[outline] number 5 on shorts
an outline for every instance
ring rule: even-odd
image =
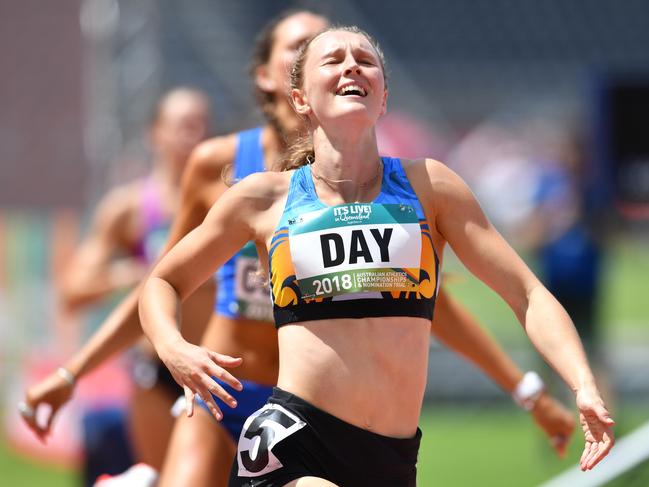
[[[277,470],[283,466],[279,460],[272,452],[273,447],[278,443],[305,426],[305,422],[278,404],[268,404],[247,418],[239,438],[237,457],[239,477],[256,477]]]

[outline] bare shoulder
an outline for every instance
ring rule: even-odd
[[[99,201],[97,212],[97,217],[110,220],[122,220],[130,218],[134,218],[139,214],[141,203],[143,187],[145,179],[139,179],[134,181],[121,185],[115,187],[108,191],[104,197]]]
[[[457,174],[441,161],[429,158],[420,158],[411,160],[401,159],[403,167],[410,180],[411,174],[421,177],[425,177],[433,182],[443,182],[458,177]]]
[[[251,174],[228,188],[211,209],[206,220],[220,221],[234,226],[243,224],[248,228],[252,239],[260,242],[265,241],[275,227],[284,205],[290,184],[291,172],[264,172]]]
[[[461,177],[445,164],[435,159],[422,158],[417,160],[403,160],[402,163],[409,181],[425,209],[429,218],[434,221],[440,213],[449,210],[453,212],[467,204],[472,204],[475,200],[473,194]]]
[[[402,160],[402,164],[410,182],[414,185],[428,186],[428,190],[434,191],[437,195],[450,194],[454,193],[458,191],[462,192],[468,190],[466,184],[458,174],[442,162],[434,159],[426,158],[412,160]]]
[[[193,212],[197,207],[205,212],[225,189],[226,176],[223,171],[234,162],[237,142],[236,133],[223,136],[215,137],[207,140],[198,145],[191,153],[185,170],[183,174],[181,185],[181,211],[186,208]]]
[[[223,170],[228,166],[233,163],[236,153],[237,145],[237,135],[235,133],[216,137],[207,140],[199,144],[192,152],[189,158],[187,172],[208,179],[221,179]]]
[[[93,216],[90,233],[98,237],[120,243],[123,247],[128,247],[138,240],[141,229],[141,219],[142,193],[145,179],[139,179],[132,182],[118,186],[112,189],[101,199]]]
[[[229,191],[236,191],[238,196],[237,208],[241,208],[241,213],[248,215],[248,222],[253,235],[253,240],[260,243],[260,248],[264,248],[261,242],[267,242],[274,231],[279,220],[285,204],[294,171],[278,172],[269,171],[267,172],[251,174],[233,186]]]
[[[280,172],[272,171],[253,173],[243,179],[231,188],[239,195],[243,197],[251,197],[257,199],[273,200],[281,198],[287,193],[293,171]]]

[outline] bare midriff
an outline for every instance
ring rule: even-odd
[[[260,384],[272,386],[276,384],[279,360],[276,329],[272,323],[250,320],[242,318],[231,318],[221,315],[213,315],[203,340],[203,345],[222,354],[243,358],[242,365],[229,370],[237,379],[252,381]]]
[[[279,387],[298,396],[330,414],[353,425],[381,435],[399,438],[412,438],[416,432],[426,383],[430,329],[430,321],[423,318],[399,317],[340,319],[304,322],[281,327],[279,331],[280,357]]]

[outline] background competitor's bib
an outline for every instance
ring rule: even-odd
[[[272,302],[269,297],[269,288],[268,284],[264,282],[264,276],[260,273],[260,269],[258,257],[255,246],[253,242],[248,242],[240,251],[235,263],[235,296],[237,308],[236,311],[239,315],[250,319],[273,322]]]

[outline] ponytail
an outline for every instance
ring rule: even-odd
[[[278,171],[286,171],[298,168],[305,165],[310,164],[314,161],[315,156],[313,142],[310,135],[305,135],[298,138],[287,148],[278,161],[274,169]]]

